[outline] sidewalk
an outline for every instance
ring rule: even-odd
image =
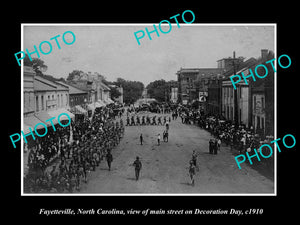
[[[253,169],[260,173],[262,175],[273,181],[274,181],[274,158],[273,156],[267,159],[260,157],[260,161],[259,162],[257,158],[252,158],[252,160],[253,164],[251,165],[248,160],[247,158],[245,162],[245,163]],[[239,150],[235,148],[234,147],[231,151],[230,145],[226,146],[226,144],[222,143],[221,145],[221,149],[224,148],[225,148],[235,156],[240,155]],[[249,153],[250,157],[252,154]]]

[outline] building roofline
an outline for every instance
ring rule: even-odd
[[[47,79],[43,78],[40,76],[35,76],[34,79],[42,83],[57,89],[57,87],[54,83],[53,85],[53,82]]]
[[[63,83],[62,81],[58,81],[58,83],[62,83],[62,85],[65,85],[69,87],[69,91],[70,89],[70,87],[76,89],[81,92],[83,92],[80,94],[86,94],[89,92],[87,91],[82,89],[77,87],[78,86],[74,86],[70,84]],[[79,94],[81,93],[77,93],[75,94]]]

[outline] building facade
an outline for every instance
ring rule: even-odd
[[[182,104],[191,104],[196,101],[199,101],[203,110],[207,111],[207,99],[209,98],[208,91],[210,80],[214,77],[220,77],[223,71],[223,68],[182,68],[177,72],[178,80],[178,102]]]
[[[228,78],[235,73],[231,70],[225,73],[226,77],[222,82],[222,98],[221,102],[222,108],[222,114],[225,118],[234,122],[237,117],[238,124],[244,124],[246,127],[251,128],[262,137],[269,136],[274,136],[274,72],[271,64],[266,64],[266,62],[274,58],[274,53],[265,49],[261,49],[261,56],[257,59],[251,58],[239,65],[235,74],[242,76],[241,73],[243,73],[245,77],[254,73],[255,81],[250,75],[247,79],[247,85],[243,78],[242,78],[240,82],[236,84],[236,95],[237,99],[236,101],[237,105],[235,105],[235,95],[232,83]],[[256,66],[262,64],[266,66],[268,70],[268,75],[264,78],[258,78],[255,74],[255,70]],[[265,70],[263,67],[259,67],[256,71],[258,75],[263,76],[265,75]]]
[[[207,107],[207,112],[210,114],[217,115],[221,115],[222,113],[222,77],[216,77],[212,79],[211,79],[208,86],[208,90]]]
[[[86,73],[80,73],[82,74],[76,76],[72,81],[68,81],[68,84],[78,88],[86,92],[87,92],[87,98],[86,103],[88,104],[92,104],[97,102],[101,102],[101,106],[105,104],[108,104],[113,102],[110,98],[110,88],[102,82],[102,77],[99,73],[95,73],[93,74],[90,72]]]
[[[244,57],[233,58],[231,57],[226,57],[228,58],[223,58],[217,61],[217,66],[218,68],[222,68],[224,73],[228,72],[228,71],[232,70],[233,66],[237,66],[243,63],[244,61]],[[235,57],[235,53],[234,51],[234,55]]]
[[[68,87],[69,89],[69,105],[71,109],[77,105],[82,105],[86,103],[88,98],[88,93],[85,91],[73,86],[72,85],[61,82],[59,82],[59,83]]]
[[[122,86],[118,87],[117,88],[117,89],[120,93],[121,95],[116,99],[115,100],[120,103],[123,104],[124,102],[124,91]]]
[[[109,87],[111,89],[115,88],[118,92],[119,90],[120,96],[116,98],[112,98],[111,93],[110,94],[110,98],[114,100],[114,101],[119,103],[122,104],[123,104],[123,88],[113,84],[110,84]]]
[[[24,66],[23,83],[23,113],[24,117],[31,116],[34,114],[35,105],[34,92],[34,81],[35,73],[32,68],[28,66]]]
[[[248,77],[248,80],[247,78],[248,84],[246,84],[243,78],[239,83],[236,84],[236,97],[235,94],[235,90],[229,77],[233,75],[243,73],[246,77],[250,73],[249,69],[253,70],[258,60],[251,58],[237,65],[233,68],[224,73],[225,77],[222,82],[222,101],[221,99],[222,105],[222,114],[226,119],[239,124],[243,124],[247,127],[251,127],[252,123],[251,112],[251,106],[252,102],[251,95],[251,88],[249,84],[251,81]],[[235,97],[237,98],[235,102]]]
[[[251,83],[250,88],[251,86],[252,100],[252,124],[254,131],[262,136],[274,136],[274,101],[275,103],[274,94],[274,71],[271,65],[265,63],[274,58],[274,53],[265,49],[261,49],[261,56],[256,64],[264,64],[268,70],[268,74],[265,78],[261,79],[256,79],[256,81]],[[261,67],[258,67],[257,73],[262,76],[265,74],[265,70]]]
[[[173,103],[177,103],[178,101],[178,87],[171,87],[171,92],[170,101]]]
[[[35,76],[34,83],[35,108],[35,112],[47,111],[54,110],[62,108],[66,108],[65,109],[69,108],[69,88],[66,86],[59,83],[50,81],[40,76]]]

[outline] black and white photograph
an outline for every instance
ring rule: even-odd
[[[168,21],[162,23],[120,24],[80,24],[22,23],[21,28],[21,51],[15,54],[16,66],[20,65],[22,78],[21,91],[22,132],[10,136],[12,150],[16,144],[21,144],[21,185],[22,195],[68,195],[147,195],[175,195],[276,196],[277,152],[261,146],[268,144],[277,138],[276,131],[276,68],[280,66],[273,60],[282,55],[282,66],[288,66],[287,56],[276,53],[277,27],[275,23],[203,23],[205,24]],[[186,20],[191,21],[186,12]]]
[[[2,20],[3,52],[2,70],[3,98],[2,110],[5,115],[2,119],[7,146],[3,148],[2,160],[3,214],[10,222],[48,223],[75,222],[94,223],[135,222],[171,222],[198,223],[215,223],[215,219],[225,223],[243,219],[253,223],[283,219],[292,220],[298,216],[297,195],[297,178],[299,154],[297,150],[298,92],[299,61],[296,23],[298,14],[294,12],[296,5],[289,2],[217,2],[207,1],[194,4],[141,2],[104,2],[47,2],[24,2],[8,6]]]

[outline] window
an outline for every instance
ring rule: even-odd
[[[227,106],[227,119],[231,119],[229,117],[229,106]]]
[[[259,129],[260,129],[260,118],[261,117],[257,116],[257,123],[256,128]]]
[[[44,96],[42,94],[41,99],[41,110],[44,110]]]
[[[240,113],[239,120],[240,118],[239,122],[241,123],[242,121],[242,110],[240,108]]]
[[[262,97],[261,100],[261,105],[263,112],[265,107],[264,97]]]
[[[30,94],[28,93],[27,95],[28,99],[28,104],[30,108],[31,105],[30,98]]]
[[[36,112],[40,111],[39,110],[39,106],[38,101],[38,99],[39,101],[38,96],[36,96]]]
[[[255,112],[256,108],[256,96],[253,96],[253,109]]]

